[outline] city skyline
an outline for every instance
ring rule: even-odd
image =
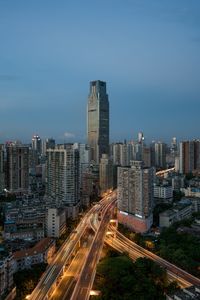
[[[143,131],[148,141],[153,139],[168,141],[175,135],[179,140],[198,138],[200,95],[199,73],[200,67],[199,52],[200,22],[199,14],[200,3],[196,1],[168,1],[161,3],[155,0],[151,1],[128,1],[124,4],[120,1],[103,1],[97,4],[91,1],[68,3],[60,1],[59,6],[50,0],[47,5],[38,1],[30,4],[23,0],[17,2],[13,1],[0,3],[0,17],[1,21],[0,32],[1,39],[0,58],[1,71],[0,76],[0,141],[19,139],[28,142],[35,133],[44,138],[53,137],[60,141],[86,141],[86,108],[88,92],[88,83],[92,80],[101,80],[106,81],[110,102],[110,142],[126,139],[133,139],[139,131]]]

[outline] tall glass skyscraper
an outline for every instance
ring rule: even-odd
[[[109,154],[109,105],[108,96],[106,92],[106,82],[98,80],[90,82],[90,93],[88,98],[87,117],[87,125],[88,143],[90,147],[91,151],[91,155],[90,160],[98,165],[103,153],[104,154]]]

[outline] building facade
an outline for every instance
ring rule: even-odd
[[[5,187],[5,180],[4,165],[4,145],[2,144],[0,144],[0,193],[2,193]]]
[[[65,206],[68,210],[73,212],[79,204],[80,200],[80,174],[79,151],[76,149],[74,149],[73,144],[65,144],[61,145],[57,145],[54,149],[47,149],[46,175],[47,179],[46,186],[46,195],[49,200],[57,207]]]
[[[42,141],[42,155],[45,156],[46,156],[46,153],[47,149],[54,149],[55,147],[55,139],[51,138],[48,138]]]
[[[166,200],[168,199],[172,199],[173,197],[173,191],[172,186],[160,185],[154,185],[154,196],[155,198],[166,199]]]
[[[158,168],[165,169],[166,167],[166,152],[167,146],[166,144],[161,142],[156,142],[154,148],[155,146],[155,166]]]
[[[38,135],[34,135],[32,138],[32,149],[34,150],[39,154],[41,154],[42,147],[42,143],[41,139]]]
[[[14,262],[13,257],[12,255],[2,256],[0,252],[0,299],[5,299],[5,298],[9,292],[10,291],[11,291],[14,285],[13,277],[14,271]]]
[[[117,184],[118,192],[117,198],[118,202],[118,217],[119,221],[129,227],[135,231],[139,232],[143,232],[148,231],[152,223],[153,196],[153,190],[154,168],[144,168],[142,161],[133,161],[131,167],[119,167],[118,170],[118,186]]]
[[[46,221],[46,226],[47,236],[50,237],[59,238],[60,236],[66,232],[66,215],[65,210],[61,209],[53,208],[48,208],[47,212]]]
[[[180,201],[179,200],[178,204],[171,209],[165,211],[159,214],[159,226],[162,227],[168,227],[174,223],[175,222],[183,220],[191,217],[193,211],[193,207],[191,201],[188,199],[184,199]]]
[[[101,160],[100,159],[99,172],[100,185],[101,195],[102,195],[107,191],[113,188],[113,166],[112,162],[109,158],[107,154],[103,154]]]
[[[88,144],[91,150],[91,155],[90,160],[98,165],[103,154],[109,154],[109,104],[108,97],[106,89],[106,82],[98,80],[90,82],[90,93],[88,98],[87,115],[87,128]]]
[[[21,143],[8,143],[10,144],[6,144],[6,153],[7,157],[6,164],[6,187],[9,192],[18,194],[23,193],[27,193],[29,188],[29,146],[20,144]]]
[[[199,140],[195,140],[193,141],[184,141],[180,142],[179,167],[180,173],[185,174],[191,173],[196,170],[200,170],[200,142]]]
[[[55,240],[47,237],[40,240],[35,246],[28,249],[20,250],[13,253],[14,261],[14,270],[15,272],[26,269],[29,269],[36,264],[45,263],[50,264],[56,251],[55,242]]]

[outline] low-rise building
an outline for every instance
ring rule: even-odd
[[[159,214],[159,223],[160,227],[168,227],[174,223],[174,222],[183,220],[188,218],[191,217],[193,210],[192,204],[190,200],[186,199],[183,201],[184,200],[179,201],[179,203],[171,209],[165,211]]]
[[[185,184],[185,176],[180,174],[178,175],[174,175],[176,176],[172,177],[172,186],[173,190],[178,191],[182,188],[184,188]]]
[[[3,236],[5,240],[24,239],[30,239],[38,241],[44,238],[45,233],[43,224],[32,224],[30,227],[30,224],[21,224],[17,223],[14,221],[5,221],[4,224],[4,231]]]
[[[5,299],[5,298],[7,295],[12,289],[14,285],[13,277],[14,269],[14,263],[13,256],[8,254],[2,254],[0,250],[0,299]],[[4,253],[4,250],[3,251]]]
[[[169,300],[195,300],[200,299],[200,286],[191,286],[186,288],[178,290],[174,293],[169,295],[166,295],[166,299]]]
[[[45,202],[38,198],[34,198],[30,197],[30,199],[28,196],[24,198],[20,198],[15,201],[11,202],[7,202],[4,206],[4,210],[5,220],[7,221],[12,220],[17,222],[15,223],[25,223],[29,224],[34,223],[32,224],[39,223],[44,223],[45,217],[46,208],[45,206]]]
[[[200,210],[200,197],[188,197],[181,199],[184,201],[185,199],[190,201],[192,204],[193,212],[199,212]]]
[[[186,197],[192,197],[190,196],[195,197],[200,197],[200,188],[196,187],[190,187],[186,188],[182,188],[181,191],[182,192],[184,193]]]
[[[43,263],[47,263],[49,264],[51,262],[54,255],[56,249],[55,246],[55,240],[54,240],[50,238],[43,238],[42,240],[37,243],[34,247],[28,249],[20,250],[22,251],[17,251],[13,253],[14,261],[14,271],[16,272],[20,270],[27,269],[36,264]]]
[[[173,195],[173,190],[171,186],[159,185],[154,185],[154,198],[166,199],[166,200],[168,199],[172,199]]]
[[[47,212],[46,221],[46,226],[47,236],[50,237],[59,238],[62,234],[66,232],[66,213],[64,209],[52,208],[48,208]]]
[[[4,206],[4,213],[5,217],[4,228],[4,237],[6,240],[21,239],[33,239],[37,241],[44,237],[45,233],[45,218],[46,210],[45,203],[40,199],[32,197],[24,196],[26,197],[19,198],[15,201],[6,203]]]

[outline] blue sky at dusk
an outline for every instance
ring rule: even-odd
[[[110,104],[111,140],[133,139],[141,129],[148,139],[169,140],[173,135],[180,139],[191,138],[199,138],[200,117],[200,0],[92,0],[74,0],[68,1],[36,0],[32,1],[22,0],[0,0],[0,142],[10,139],[21,139],[27,142],[35,132],[42,137],[53,137],[60,140],[70,140],[72,136],[76,141],[84,141],[86,137],[86,106],[89,89],[89,81],[98,79],[106,81]]]

